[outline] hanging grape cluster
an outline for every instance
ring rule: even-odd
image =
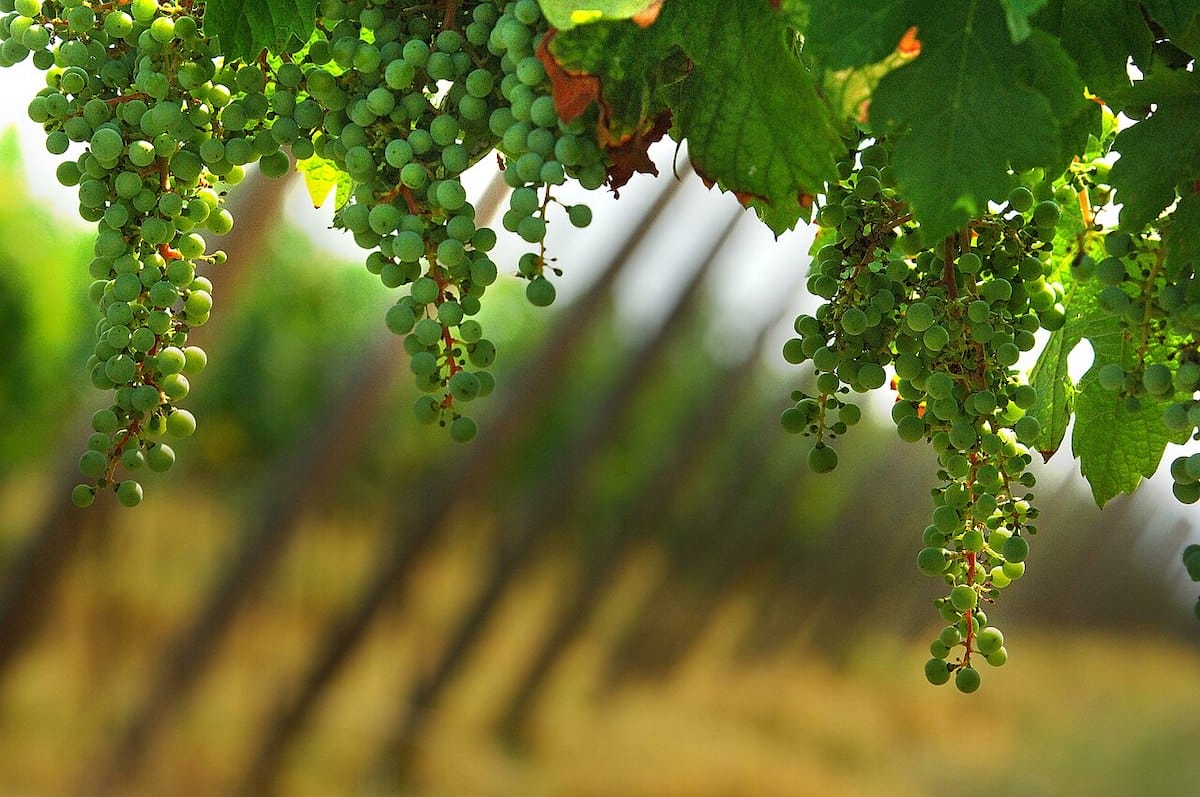
[[[545,69],[535,52],[545,28],[536,0],[520,0],[498,6],[492,3],[417,6],[404,9],[392,2],[324,3],[317,37],[307,50],[306,87],[326,111],[316,152],[330,159],[357,183],[349,203],[339,210],[334,223],[350,231],[359,245],[371,251],[366,265],[388,287],[409,289],[386,314],[388,327],[403,338],[418,385],[425,393],[413,407],[419,420],[448,424],[451,437],[464,442],[476,434],[476,423],[463,412],[464,405],[491,392],[495,381],[488,370],[497,351],[476,319],[484,292],[497,278],[498,268],[488,255],[498,238],[493,230],[478,226],[460,177],[469,166],[496,149],[503,159],[505,181],[513,190],[502,224],[538,249],[519,259],[519,274],[528,280],[526,294],[533,305],[548,306],[556,297],[545,247],[547,220],[554,203],[550,190],[572,177],[591,190],[603,184],[606,172],[601,152],[582,121],[572,127],[559,122]],[[585,205],[567,207],[571,222],[585,227],[592,215]]]
[[[46,87],[29,103],[29,116],[44,127],[49,152],[70,157],[57,170],[60,183],[78,188],[80,216],[97,224],[91,295],[102,315],[89,368],[94,386],[114,392],[111,405],[98,412],[79,468],[87,480],[72,492],[75,503],[88,506],[101,489],[112,488],[123,505],[135,506],[143,496],[136,470],[167,470],[176,457],[167,440],[192,435],[196,418],[180,405],[207,359],[200,348],[187,345],[188,331],[210,319],[213,284],[197,271],[224,262],[223,252],[208,253],[202,233],[227,234],[234,224],[223,197],[253,163],[269,178],[286,175],[293,159],[326,158],[351,177],[353,188],[334,220],[370,252],[365,264],[388,287],[408,290],[386,314],[386,326],[403,338],[422,397],[414,407],[418,419],[445,424],[454,440],[470,440],[477,428],[462,406],[492,391],[495,348],[476,319],[484,290],[498,278],[499,268],[487,255],[498,240],[494,231],[477,225],[460,175],[496,149],[512,196],[502,224],[534,247],[517,265],[533,305],[548,306],[556,298],[545,241],[548,218],[558,206],[575,226],[587,226],[592,216],[586,205],[560,206],[551,190],[571,179],[592,190],[606,182],[606,163],[585,116],[568,126],[558,120],[545,68],[535,52],[547,29],[536,0],[415,5],[383,0],[324,0],[313,38],[298,52],[281,58],[264,53],[253,64],[225,60],[216,42],[203,33],[204,3],[0,0],[0,66],[29,59],[46,73]]]
[[[791,364],[811,363],[816,373],[814,394],[798,391],[781,420],[786,430],[816,438],[809,463],[816,472],[828,472],[838,464],[832,441],[847,432],[862,414],[851,397],[889,384],[896,394],[891,416],[903,441],[929,443],[938,458],[940,484],[932,490],[933,509],[916,562],[922,573],[945,580],[948,593],[936,603],[946,625],[932,645],[926,676],[937,685],[954,678],[958,689],[969,693],[979,687],[978,658],[998,667],[1008,659],[1002,632],[989,624],[984,608],[1023,573],[1037,514],[1028,491],[1034,484],[1030,447],[1040,432],[1039,422],[1026,412],[1036,404],[1037,394],[1015,367],[1022,353],[1035,348],[1035,331],[1060,329],[1065,321],[1062,286],[1053,280],[1050,255],[1061,208],[1051,199],[1038,202],[1028,187],[1015,186],[1006,205],[976,219],[961,235],[925,243],[905,203],[898,198],[886,144],[874,143],[840,164],[843,180],[830,186],[817,219],[833,236],[817,250],[808,284],[810,292],[826,301],[811,315],[801,315],[795,322],[796,337],[785,343],[784,356]]]
[[[162,8],[153,0],[139,0],[123,5],[21,0],[0,5],[10,12],[0,23],[0,63],[11,64],[28,57],[47,74],[46,87],[29,103],[28,116],[45,127],[47,150],[61,156],[80,143],[84,151],[61,164],[56,175],[62,184],[77,187],[80,217],[97,224],[90,295],[101,313],[94,352],[87,363],[94,386],[113,391],[113,404],[93,415],[93,431],[78,466],[89,482],[74,488],[75,503],[89,505],[100,488],[113,487],[121,504],[139,504],[143,489],[136,479],[119,477],[119,471],[167,470],[176,457],[166,439],[187,437],[196,429],[195,417],[179,405],[189,392],[189,379],[206,365],[203,350],[186,344],[189,330],[208,321],[212,307],[211,282],[196,271],[224,261],[221,252],[207,254],[203,231],[226,234],[234,221],[223,205],[224,184],[238,182],[243,171],[221,153],[221,116],[237,83],[235,71],[217,68],[215,45],[202,34],[198,18],[185,7]],[[257,153],[245,138],[239,164],[280,147],[266,134]]]

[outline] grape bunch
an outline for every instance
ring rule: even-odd
[[[196,269],[222,263],[224,253],[207,254],[203,232],[227,233],[234,221],[223,205],[224,184],[238,181],[243,169],[213,152],[221,147],[224,130],[218,121],[229,106],[236,79],[231,70],[217,70],[215,43],[202,34],[200,19],[183,6],[161,6],[154,0],[135,0],[127,4],[92,4],[81,1],[6,0],[0,7],[9,14],[0,20],[0,63],[12,64],[32,55],[33,64],[47,73],[46,86],[30,103],[27,114],[44,127],[48,151],[65,156],[73,145],[82,145],[82,153],[61,163],[56,174],[62,184],[77,187],[80,217],[97,224],[90,295],[100,312],[95,349],[87,364],[94,386],[113,391],[113,402],[92,417],[93,432],[78,466],[88,481],[73,489],[74,503],[86,507],[101,489],[112,488],[123,505],[139,504],[143,489],[135,478],[121,478],[118,471],[167,470],[176,458],[168,439],[191,436],[196,426],[194,415],[179,405],[189,392],[189,378],[205,367],[205,352],[187,343],[189,329],[207,323],[212,307],[212,283]],[[258,154],[241,138],[247,151],[242,164]]]
[[[948,592],[935,603],[946,625],[932,645],[925,676],[936,685],[953,679],[961,692],[974,692],[980,681],[973,656],[999,667],[1008,659],[1003,634],[989,623],[983,608],[1023,574],[1038,511],[1031,504],[1030,446],[1040,433],[1040,423],[1026,412],[1036,404],[1036,393],[1015,367],[1022,353],[1035,348],[1035,331],[1060,329],[1065,322],[1063,287],[1052,279],[1051,251],[1061,210],[1053,200],[1036,201],[1030,188],[1016,185],[1005,205],[976,219],[959,234],[938,242],[924,242],[906,204],[897,197],[887,143],[875,142],[839,163],[842,180],[829,186],[817,219],[823,228],[807,288],[824,301],[813,315],[800,315],[794,324],[797,335],[784,345],[784,358],[794,365],[811,362],[816,375],[814,394],[798,390],[780,419],[785,430],[817,439],[808,462],[817,473],[835,469],[838,459],[831,442],[848,431],[862,414],[850,396],[889,386],[897,393],[891,416],[903,441],[928,443],[938,457],[940,482],[932,491],[934,508],[916,561],[922,573],[945,580]]]
[[[536,0],[412,5],[383,0],[329,1],[322,4],[317,36],[304,56],[305,87],[324,111],[315,153],[331,160],[355,181],[350,201],[336,212],[335,225],[351,231],[357,244],[370,251],[365,264],[388,287],[409,289],[387,312],[386,325],[403,339],[421,395],[413,408],[420,421],[448,425],[451,438],[464,442],[476,435],[476,422],[463,412],[464,405],[491,392],[495,383],[489,370],[497,350],[476,318],[486,289],[498,278],[498,265],[488,256],[498,238],[493,230],[478,226],[460,176],[473,164],[496,149],[502,158],[505,182],[513,189],[502,225],[538,248],[518,260],[530,303],[549,306],[556,297],[545,246],[548,212],[555,203],[550,190],[572,177],[591,190],[603,184],[607,172],[602,153],[582,120],[567,126],[558,118],[545,68],[536,51],[547,29]],[[592,216],[585,204],[565,208],[572,223],[586,227]]]

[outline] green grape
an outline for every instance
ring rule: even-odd
[[[1004,637],[1001,631],[997,628],[988,626],[980,629],[975,638],[976,643],[980,652],[986,655],[990,655],[998,651],[1004,645]]]
[[[942,685],[948,682],[951,677],[951,671],[944,658],[936,657],[930,659],[926,662],[924,671],[926,679],[933,685]]]
[[[917,560],[919,570],[927,576],[936,576],[941,574],[945,569],[947,565],[947,559],[944,551],[940,548],[926,547],[919,552]]]
[[[955,686],[961,693],[968,694],[977,691],[980,685],[981,681],[978,671],[973,668],[969,667],[960,667],[955,673]]]
[[[526,288],[526,296],[530,303],[536,306],[543,307],[552,304],[556,295],[556,291],[553,284],[543,276],[538,276],[529,282]]]
[[[474,438],[477,432],[477,427],[475,422],[471,419],[465,416],[460,416],[452,421],[450,425],[450,436],[456,442],[464,443],[469,441]]]
[[[809,465],[812,470],[817,473],[827,473],[835,469],[837,465],[838,458],[836,453],[833,449],[822,443],[818,443],[809,453],[808,460]]]
[[[956,585],[950,593],[950,600],[955,609],[961,612],[965,612],[974,609],[977,603],[978,598],[978,594],[975,589],[968,585]]]
[[[1034,208],[1035,198],[1032,192],[1027,188],[1023,186],[1018,186],[1011,191],[1008,198],[1009,203],[1013,209],[1020,213],[1025,213]]]

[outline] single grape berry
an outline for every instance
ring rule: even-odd
[[[556,290],[554,284],[544,276],[538,276],[531,280],[526,287],[526,296],[529,302],[535,306],[544,307],[551,305],[554,301],[556,297]]]
[[[924,670],[926,678],[932,685],[942,685],[948,682],[951,676],[951,671],[946,661],[942,658],[933,657],[926,662]]]
[[[823,443],[819,443],[809,452],[808,461],[809,465],[812,470],[817,473],[829,473],[837,467],[838,457],[834,450]]]
[[[981,683],[981,677],[976,669],[969,667],[960,667],[955,674],[955,686],[961,693],[968,694],[977,691]]]
[[[953,606],[960,612],[965,612],[974,609],[977,604],[978,598],[978,594],[974,588],[969,585],[961,584],[954,587],[950,594],[950,600]]]
[[[117,496],[118,500],[123,506],[130,507],[136,506],[142,501],[143,495],[143,491],[141,485],[137,482],[133,480],[125,480],[120,483],[117,489]]]

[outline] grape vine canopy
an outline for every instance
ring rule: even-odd
[[[590,224],[590,208],[555,198],[564,182],[617,191],[637,172],[655,172],[646,148],[665,136],[683,142],[700,177],[755,212],[776,234],[811,221],[819,225],[807,287],[823,304],[799,318],[782,356],[811,374],[780,419],[786,431],[814,438],[809,464],[820,473],[837,467],[835,444],[861,417],[855,394],[890,390],[898,436],[930,446],[940,465],[916,565],[947,584],[926,678],[970,693],[980,686],[979,660],[998,667],[1008,658],[1003,636],[984,613],[1023,572],[1038,527],[1031,462],[1059,450],[1073,418],[1071,449],[1100,506],[1156,471],[1168,444],[1200,439],[1200,154],[1199,3],[1162,0],[744,0],[441,0],[417,4],[386,0],[0,0],[0,66],[30,59],[47,77],[27,108],[61,162],[56,178],[78,190],[79,214],[97,227],[91,294],[101,316],[88,374],[111,398],[95,415],[72,499],[84,507],[105,490],[130,507],[143,498],[137,469],[167,470],[176,458],[169,441],[193,434],[197,419],[182,405],[207,356],[186,339],[213,311],[212,283],[203,275],[225,260],[202,236],[227,232],[235,223],[223,200],[251,163],[274,178],[299,165],[317,199],[335,192],[335,220],[366,252],[366,267],[400,295],[383,320],[403,341],[421,395],[413,412],[465,443],[478,429],[465,410],[493,390],[496,349],[475,317],[500,271],[518,273],[533,305],[553,303],[555,270],[547,254],[547,223]],[[530,245],[515,264],[490,259],[497,233],[477,225],[459,175],[495,152],[512,193],[501,226]],[[1187,505],[1200,499],[1200,452],[1171,461],[1174,495]],[[1068,354],[1087,342],[1095,360],[1078,382],[1067,371]],[[1183,563],[1200,581],[1200,546],[1189,546]],[[1041,349],[1028,374],[1016,368],[1023,353]]]

